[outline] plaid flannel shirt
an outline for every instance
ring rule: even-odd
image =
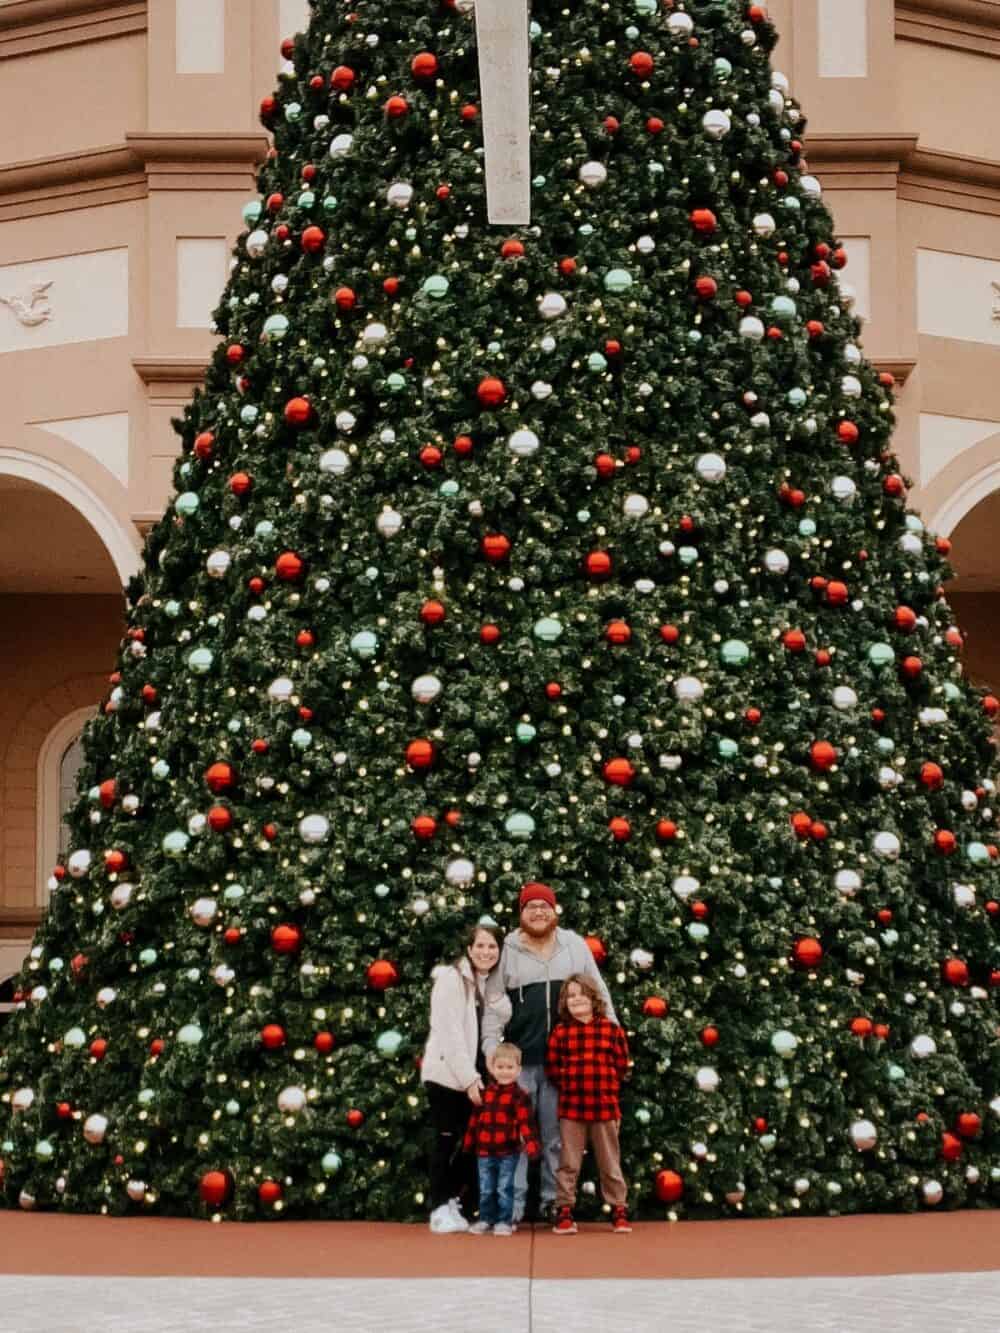
[[[545,1068],[546,1075],[557,1088],[559,1096],[558,1114],[560,1119],[591,1122],[617,1120],[621,1117],[618,1096],[620,1083],[628,1070],[629,1058],[627,1040],[623,1028],[606,1018],[595,1017],[587,1024],[572,1020],[558,1024],[551,1033],[548,1044]]]
[[[466,1152],[473,1152],[480,1157],[507,1157],[524,1151],[531,1157],[537,1156],[541,1150],[529,1096],[517,1083],[502,1085],[491,1081],[482,1094],[482,1105],[474,1110],[467,1127],[463,1147]]]

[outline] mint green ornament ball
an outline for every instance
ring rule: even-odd
[[[194,514],[198,509],[200,505],[200,501],[199,497],[196,493],[188,491],[178,495],[174,502],[174,508],[181,515],[186,517]]]
[[[52,1143],[48,1140],[38,1140],[35,1146],[34,1152],[37,1159],[44,1162],[51,1160],[54,1155],[54,1148]]]
[[[181,830],[174,830],[164,836],[161,846],[165,854],[172,857],[177,857],[183,855],[189,845],[189,835]]]
[[[426,279],[422,286],[422,292],[426,295],[434,299],[441,299],[446,295],[449,289],[449,283],[446,277],[440,274],[433,274]]]
[[[178,601],[171,599],[164,604],[164,612],[169,618],[176,619],[181,613],[182,609],[181,605]]]
[[[182,1026],[177,1033],[177,1039],[182,1045],[191,1046],[195,1046],[200,1044],[203,1038],[203,1032],[199,1025],[193,1023],[189,1023]]]
[[[988,850],[985,844],[978,841],[974,841],[969,843],[966,849],[966,855],[968,860],[974,864],[984,864],[990,859]]]
[[[378,638],[372,631],[364,630],[356,633],[350,640],[350,651],[362,659],[369,659],[375,655],[378,647]]]
[[[713,67],[715,75],[720,81],[725,81],[731,76],[733,67],[730,61],[722,56],[715,59]]]
[[[236,883],[227,886],[223,893],[224,900],[228,902],[238,902],[245,896],[245,888],[240,884]]]
[[[786,396],[788,404],[795,407],[804,406],[807,400],[807,396],[804,390],[796,386],[790,390]]]
[[[315,203],[316,197],[313,191],[307,190],[300,192],[297,202],[298,207],[305,209],[311,208]]]
[[[148,1106],[154,1101],[156,1095],[154,1089],[150,1088],[142,1088],[137,1095],[137,1100],[141,1106]]]
[[[195,674],[204,675],[210,671],[214,662],[214,654],[209,648],[200,647],[193,650],[188,656],[187,665]]]
[[[601,353],[597,352],[593,352],[589,354],[587,362],[589,370],[596,373],[603,372],[607,367],[607,358]]]
[[[301,104],[293,101],[286,105],[284,111],[284,115],[287,122],[291,123],[295,123],[301,118],[302,112]]]
[[[891,646],[885,643],[875,643],[868,648],[868,657],[871,664],[878,668],[886,667],[894,661],[895,655]]]
[[[801,536],[808,537],[815,535],[816,531],[816,525],[815,521],[809,518],[803,518],[798,525],[798,531]]]
[[[696,942],[702,942],[708,938],[710,933],[710,928],[705,924],[701,922],[693,922],[688,925],[687,930],[689,937]]]
[[[736,742],[729,738],[721,738],[718,743],[718,752],[720,756],[725,759],[734,758],[738,753],[738,746]]]
[[[613,269],[606,274],[604,280],[605,289],[609,292],[615,294],[621,294],[628,291],[632,287],[633,281],[632,275],[628,271],[621,269]]]
[[[140,963],[144,966],[149,967],[156,963],[158,956],[157,951],[150,947],[144,949],[140,952],[139,959]]]
[[[955,702],[959,699],[961,692],[958,686],[953,681],[946,681],[942,688],[945,699],[949,702]]]
[[[535,832],[536,824],[534,818],[526,812],[515,811],[510,814],[505,821],[504,828],[511,838],[521,841],[530,839]]]
[[[528,744],[533,741],[536,735],[536,729],[534,725],[526,722],[519,722],[515,729],[515,736],[519,743],[524,744]]]
[[[887,1070],[888,1076],[891,1081],[901,1081],[905,1079],[906,1075],[905,1069],[901,1066],[895,1063],[890,1063]]]
[[[72,1027],[64,1033],[63,1042],[64,1047],[72,1049],[81,1049],[86,1042],[86,1036],[82,1029],[78,1027]]]
[[[330,1175],[335,1175],[340,1171],[342,1164],[342,1160],[338,1153],[334,1151],[328,1151],[322,1158],[321,1166],[325,1174]]]
[[[289,328],[289,320],[284,314],[276,314],[268,317],[264,323],[262,332],[269,338],[278,341],[284,340]]]
[[[390,392],[395,393],[401,392],[406,387],[406,380],[404,376],[398,372],[394,372],[388,376],[386,383]]]
[[[645,1126],[649,1124],[651,1120],[651,1114],[647,1107],[638,1107],[634,1113],[635,1119],[638,1123]]]
[[[459,493],[459,483],[453,479],[447,479],[439,486],[439,493],[447,498],[451,498]]]
[[[296,749],[303,750],[310,748],[312,741],[312,734],[307,730],[303,728],[298,728],[293,731],[291,738],[291,743]]]
[[[634,8],[637,13],[644,17],[650,17],[654,15],[658,12],[658,8],[657,0],[634,0]]]
[[[328,215],[334,212],[338,206],[338,202],[337,197],[330,195],[324,197],[322,204],[323,209]]]
[[[244,221],[248,226],[255,222],[260,217],[262,210],[262,204],[257,200],[253,200],[247,202],[242,209],[242,217]]]
[[[750,649],[744,641],[733,639],[723,643],[720,650],[720,657],[724,665],[732,667],[741,667],[747,663],[750,657]]]
[[[796,303],[789,297],[780,295],[773,298],[771,302],[771,311],[776,317],[785,318],[789,318],[794,317],[797,312],[797,308]]]
[[[690,546],[682,546],[677,551],[678,557],[681,563],[685,565],[693,565],[699,558],[699,554],[698,549]]]
[[[552,617],[544,617],[537,621],[534,627],[534,633],[537,638],[546,643],[554,643],[560,638],[563,632],[563,627],[559,620]]]
[[[395,1056],[403,1042],[403,1036],[399,1031],[390,1029],[378,1035],[376,1042],[376,1047],[379,1054],[386,1058]]]
[[[170,776],[170,765],[165,761],[161,759],[154,763],[151,770],[154,777],[159,780],[163,780]]]

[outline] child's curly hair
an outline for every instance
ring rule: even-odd
[[[574,973],[567,977],[562,986],[559,997],[558,1012],[560,1020],[564,1022],[571,1021],[573,1017],[568,1007],[568,991],[571,984],[576,984],[591,1000],[595,1017],[603,1018],[607,1017],[607,1004],[593,979],[586,975],[578,973]]]

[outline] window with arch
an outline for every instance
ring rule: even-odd
[[[0,1031],[9,1020],[11,1014],[14,1010],[14,976],[9,976],[0,981]]]
[[[76,798],[76,786],[83,757],[81,735],[84,725],[94,714],[94,707],[88,705],[69,714],[53,727],[44,741],[39,754],[37,785],[36,900],[42,906],[48,898],[47,882],[60,855],[67,850],[69,834],[65,819]]]

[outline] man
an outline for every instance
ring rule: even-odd
[[[556,1172],[560,1161],[560,1138],[557,1088],[545,1077],[544,1066],[548,1037],[557,1020],[559,992],[565,979],[576,972],[593,978],[607,1006],[608,1016],[617,1023],[611,999],[587,943],[579,934],[557,927],[557,900],[550,886],[532,881],[523,886],[519,899],[520,927],[506,936],[500,962],[486,983],[486,1000],[497,1000],[506,990],[513,1010],[504,1032],[494,1004],[484,1006],[482,1044],[488,1066],[501,1037],[521,1048],[522,1068],[519,1083],[528,1092],[535,1110],[542,1143],[541,1174],[541,1202],[543,1213],[554,1208]],[[514,1221],[519,1222],[524,1216],[527,1193],[528,1162],[523,1153],[518,1162],[514,1184]]]

